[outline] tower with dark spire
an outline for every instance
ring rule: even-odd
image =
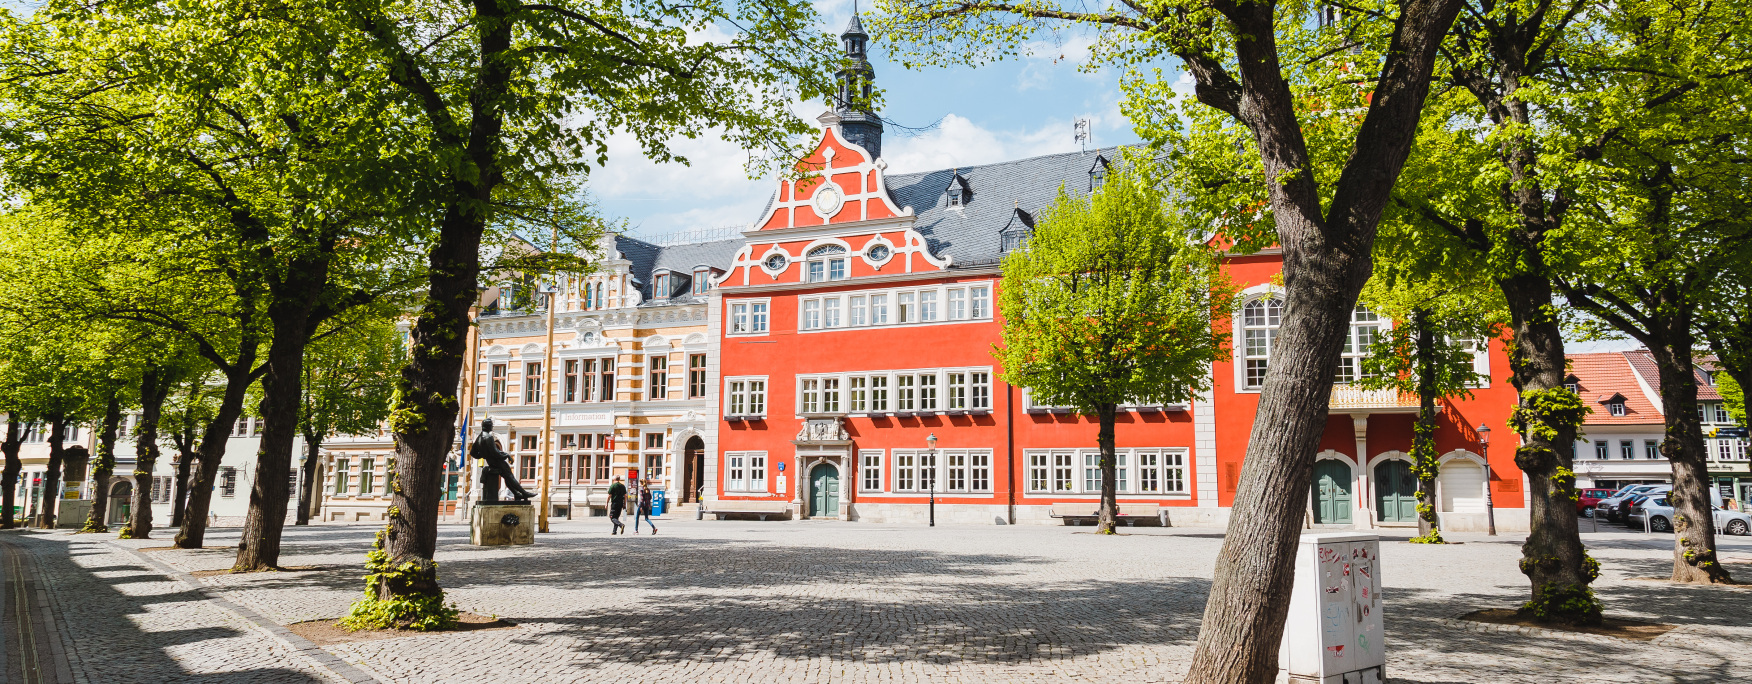
[[[863,147],[875,158],[880,158],[883,127],[880,118],[869,109],[874,72],[867,59],[867,36],[854,6],[854,13],[842,36],[846,66],[836,73],[838,88],[834,110],[838,117],[841,137],[848,142]]]

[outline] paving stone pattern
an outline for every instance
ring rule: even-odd
[[[448,595],[461,609],[512,619],[515,629],[355,642],[325,647],[348,666],[336,669],[237,612],[241,610],[280,624],[341,616],[360,593],[361,560],[375,527],[323,526],[289,530],[282,564],[329,566],[325,571],[206,576],[196,581],[238,608],[230,610],[120,547],[165,546],[165,541],[112,541],[63,533],[8,536],[36,553],[70,632],[71,658],[83,681],[140,681],[108,678],[116,673],[166,672],[158,681],[299,681],[374,678],[386,682],[636,681],[641,682],[1141,682],[1174,681],[1185,674],[1222,531],[1214,528],[1136,529],[1121,537],[1102,537],[1075,527],[913,526],[828,523],[665,520],[660,535],[608,537],[606,521],[559,522],[532,547],[483,549],[468,546],[465,527],[442,526],[438,560]],[[1596,587],[1614,615],[1680,624],[1681,628],[1651,643],[1470,628],[1450,619],[1473,609],[1517,606],[1527,588],[1516,567],[1521,538],[1455,534],[1465,544],[1441,547],[1383,543],[1389,676],[1398,682],[1752,682],[1752,589],[1677,586],[1633,579],[1669,572],[1672,538],[1603,530],[1583,535],[1605,571]],[[145,552],[183,572],[225,568],[233,561],[229,550]],[[1752,560],[1752,540],[1730,537],[1721,544],[1728,560]],[[210,545],[235,543],[236,530],[214,530]],[[1729,566],[1752,580],[1752,563]]]

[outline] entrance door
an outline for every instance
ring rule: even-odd
[[[1381,522],[1398,522],[1405,523],[1416,522],[1416,480],[1407,462],[1398,460],[1390,460],[1377,465],[1374,470],[1377,496],[1377,514]]]
[[[698,502],[700,489],[704,481],[704,446],[703,441],[698,435],[690,438],[684,447],[683,458],[683,477],[681,499],[681,503]]]
[[[1333,460],[1319,460],[1315,467],[1313,488],[1314,512],[1314,523],[1319,524],[1351,524],[1351,499],[1350,484],[1352,480],[1350,467],[1341,461]]]
[[[811,516],[837,516],[839,503],[839,477],[837,468],[828,464],[817,464],[810,473],[811,489]]]

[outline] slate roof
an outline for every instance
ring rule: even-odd
[[[1099,154],[1112,162],[1118,155],[1118,146],[1095,150],[1049,155],[985,165],[952,168],[920,173],[886,175],[886,183],[895,204],[903,209],[911,205],[917,217],[915,227],[928,241],[933,254],[954,257],[954,267],[993,265],[1002,257],[1001,230],[1009,224],[1017,207],[1036,217],[1055,199],[1061,186],[1074,193],[1088,193],[1090,182],[1089,171]],[[972,197],[963,207],[952,209],[947,206],[949,184],[957,173],[967,181]]]
[[[625,258],[633,262],[630,268],[644,298],[643,306],[691,303],[696,299],[691,293],[692,270],[699,265],[706,265],[727,272],[736,253],[746,242],[744,238],[695,243],[660,246],[632,238],[617,235],[617,247]],[[669,297],[667,301],[655,302],[651,288],[654,283],[653,272],[666,268],[679,276],[671,279],[674,291],[684,294]]]
[[[1580,395],[1585,403],[1595,411],[1585,419],[1585,425],[1645,425],[1662,423],[1663,418],[1655,403],[1658,399],[1646,395],[1637,383],[1637,371],[1633,369],[1628,352],[1568,354],[1570,374],[1576,378]],[[1624,395],[1626,407],[1626,416],[1612,416],[1602,401],[1616,394]]]

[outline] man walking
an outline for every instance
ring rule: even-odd
[[[634,529],[636,534],[639,529],[639,523],[641,519],[650,526],[652,535],[657,534],[657,529],[650,516],[652,511],[653,501],[653,495],[648,484],[640,487],[635,515]]]
[[[627,490],[620,477],[615,477],[608,490],[609,504],[609,513],[612,525],[611,535],[624,533],[624,524],[619,519],[625,507]]]

